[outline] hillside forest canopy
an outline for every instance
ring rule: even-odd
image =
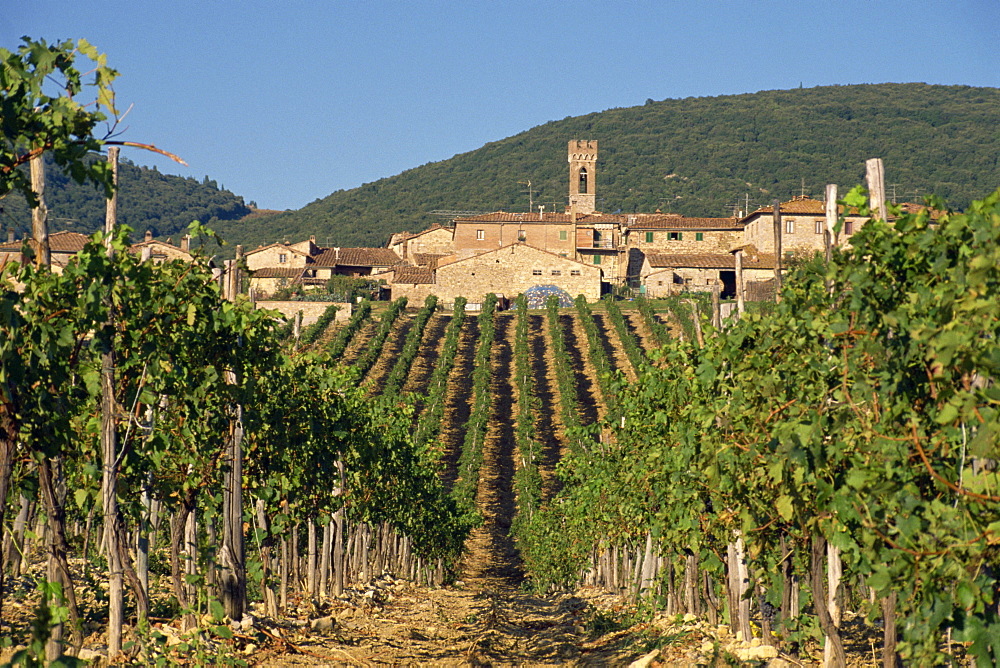
[[[315,233],[320,243],[331,245],[383,245],[393,231],[417,231],[445,219],[430,214],[435,210],[526,211],[529,205],[528,180],[532,181],[532,204],[557,212],[565,209],[567,191],[566,142],[575,139],[597,140],[600,147],[596,180],[598,210],[609,212],[672,212],[692,216],[729,216],[736,210],[748,209],[803,193],[819,198],[828,182],[847,188],[864,180],[863,161],[874,156],[884,158],[890,199],[918,202],[932,192],[960,210],[1000,182],[1000,89],[913,83],[822,87],[703,98],[670,99],[553,121],[449,159],[423,165],[395,176],[334,193],[297,210],[254,221],[227,222],[216,227],[225,236],[250,245],[287,238],[292,241]]]
[[[596,139],[600,146],[597,177],[598,209],[607,212],[672,212],[694,216],[724,216],[803,193],[819,197],[826,182],[849,186],[862,181],[864,159],[881,156],[887,166],[888,196],[898,201],[918,201],[933,192],[960,210],[1000,181],[1000,89],[911,83],[819,87],[704,98],[669,99],[552,121],[449,159],[431,163],[355,188],[337,191],[298,210],[246,217],[251,211],[240,198],[209,180],[175,177],[133,165],[122,165],[120,217],[140,233],[151,228],[157,236],[174,234],[196,218],[216,229],[226,240],[251,246],[283,240],[300,240],[314,234],[321,245],[382,246],[393,232],[416,231],[446,219],[431,213],[440,210],[526,211],[530,202],[526,181],[531,180],[531,202],[549,211],[564,210],[566,191],[565,143],[572,139]],[[92,188],[61,182],[54,173],[48,201],[55,229],[96,230],[103,219],[103,197]],[[5,225],[27,226],[27,209],[8,198],[3,203]]]
[[[155,237],[168,237],[182,233],[194,219],[211,226],[223,220],[235,221],[252,213],[253,209],[240,197],[220,186],[206,175],[202,181],[193,178],[164,174],[155,169],[141,166],[122,158],[119,167],[119,197],[118,220],[133,229],[140,237],[149,229]],[[89,234],[103,227],[105,215],[105,194],[88,184],[81,185],[55,166],[51,157],[46,157],[46,200],[51,228],[55,231],[65,230]],[[31,213],[25,198],[16,192],[0,201],[0,227],[14,229],[19,238],[30,232]]]

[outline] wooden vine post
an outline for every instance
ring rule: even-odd
[[[227,616],[236,621],[241,620],[245,611],[247,594],[246,587],[245,550],[243,535],[243,501],[242,497],[243,457],[242,445],[243,435],[242,405],[236,404],[233,409],[225,457],[226,461],[223,495],[223,530],[221,556],[222,575],[221,582],[221,599]],[[225,262],[227,270],[223,275],[224,298],[234,302],[240,286],[238,259]],[[226,382],[234,386],[237,381],[235,370],[227,370]],[[237,258],[241,256],[242,247],[237,247]]]
[[[743,269],[743,248],[738,248],[735,253],[736,292],[737,302],[737,309],[738,317],[741,317],[745,310],[745,287]]]
[[[884,643],[883,648],[883,665],[887,668],[899,665],[900,661],[896,650],[898,631],[896,621],[896,609],[897,599],[896,594],[892,593],[888,596],[882,598],[880,602],[883,612]],[[878,216],[883,220],[887,220],[887,212],[885,196],[883,164],[881,158],[873,158],[866,161],[866,179],[869,192],[869,206],[873,213],[878,212]]]
[[[780,207],[780,200],[776,198],[773,201],[773,229],[775,253],[775,262],[774,266],[775,282],[775,303],[780,302],[780,296],[782,285],[782,231],[781,227],[782,223]]]
[[[838,188],[836,184],[827,184],[826,189],[825,216],[825,236],[824,234],[825,258],[828,263],[832,258],[832,247],[837,245],[836,223],[838,222]]]
[[[826,264],[829,265],[832,260],[832,248],[836,243],[836,224],[838,220],[838,205],[837,201],[838,189],[836,184],[827,184],[826,189],[825,216],[824,243],[824,256]],[[833,285],[832,280],[827,280],[826,285],[827,289],[832,295]]]
[[[61,469],[58,460],[52,462],[46,459],[39,467],[39,480],[49,517],[50,531],[48,550],[47,578],[49,582],[61,582],[65,590],[66,585],[60,565],[60,546],[58,524],[63,518],[55,509],[56,504],[53,479]],[[51,262],[48,235],[48,214],[45,202],[45,172],[42,157],[38,155],[29,161],[31,186],[37,200],[32,210],[32,234],[37,246],[35,260],[36,267],[49,267]],[[54,661],[62,652],[64,626],[60,623],[52,626],[45,650],[47,661]]]
[[[36,266],[50,266],[51,262],[49,237],[48,232],[48,211],[45,202],[45,174],[43,157],[39,155],[32,158],[29,163],[32,189],[37,199],[36,206],[32,208],[32,235],[38,246],[35,260]]]
[[[122,549],[119,545],[117,491],[117,456],[118,446],[116,412],[114,392],[115,363],[113,346],[110,342],[101,355],[101,439],[103,470],[102,481],[102,507],[104,515],[104,542],[109,573],[108,655],[112,660],[121,653],[122,628],[124,620]],[[105,238],[107,257],[114,258],[113,237],[116,224],[117,210],[118,147],[109,147],[108,160],[111,166],[113,183],[116,189],[106,203]],[[114,331],[114,313],[110,285],[105,300],[108,307],[108,329]]]
[[[878,211],[878,217],[882,220],[887,220],[887,212],[884,181],[884,169],[882,160],[879,158],[873,158],[866,161],[866,179],[869,192],[869,206],[873,213]]]

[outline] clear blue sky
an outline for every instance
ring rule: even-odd
[[[690,1],[568,2],[493,0],[488,2],[257,0],[6,0],[0,19],[0,47],[15,48],[21,35],[50,40],[88,38],[122,74],[115,86],[120,107],[133,106],[123,139],[156,144],[187,159],[188,169],[136,149],[124,152],[132,161],[200,179],[206,176],[263,208],[299,208],[326,195],[471,150],[551,120],[661,99],[719,95],[832,84],[911,82],[1000,87],[1000,0]]]

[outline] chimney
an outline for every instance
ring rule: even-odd
[[[340,247],[336,247],[334,248],[335,252],[335,262],[339,262],[339,255]]]
[[[153,233],[151,229],[147,229],[144,236],[144,242],[148,242],[152,241],[153,237]]]
[[[315,245],[316,240],[316,236],[315,235],[311,235],[310,238],[309,237],[311,243]]]
[[[14,228],[8,228],[7,233],[7,242],[12,243],[16,241],[15,230]]]
[[[189,252],[190,246],[190,242],[191,236],[186,234],[181,237],[180,244],[180,249],[185,252]]]

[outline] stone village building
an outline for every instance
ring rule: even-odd
[[[322,286],[334,276],[365,277],[383,273],[405,262],[390,248],[351,248],[341,247],[325,248],[316,245],[314,236],[308,240],[294,244],[282,242],[259,247],[243,256],[250,274],[250,289],[256,298],[264,298],[282,288],[296,285],[307,286]]]
[[[186,235],[181,238],[180,246],[176,246],[168,241],[153,239],[151,231],[147,231],[143,241],[130,246],[130,253],[141,257],[148,252],[148,258],[154,262],[164,262],[174,260],[190,262],[195,258],[190,251],[190,236]],[[70,259],[80,252],[90,240],[89,236],[75,232],[61,231],[49,235],[51,265],[53,272],[60,273]],[[22,262],[24,258],[22,248],[25,241],[15,239],[13,231],[9,231],[7,243],[0,243],[0,267],[9,262]],[[37,249],[38,245],[32,238],[26,241],[30,247]]]
[[[393,233],[385,249],[317,249],[313,240],[296,244],[271,244],[246,255],[255,282],[262,290],[295,283],[307,285],[321,281],[327,268],[344,269],[343,260],[330,260],[330,252],[362,257],[352,275],[370,275],[385,279],[393,298],[406,294],[413,302],[433,293],[446,303],[461,295],[474,302],[490,291],[512,297],[534,286],[553,286],[594,300],[615,286],[626,286],[650,296],[664,296],[685,291],[719,291],[722,297],[735,297],[737,252],[740,256],[747,296],[767,293],[762,287],[775,276],[773,206],[766,206],[740,217],[690,217],[669,213],[608,214],[596,211],[598,142],[574,139],[568,143],[568,205],[565,211],[494,212],[455,218],[449,226],[436,224],[418,233]],[[780,203],[783,254],[791,255],[821,251],[824,243],[825,203],[807,196]],[[867,219],[849,214],[838,242],[847,242]]]
[[[467,256],[431,269],[424,267],[401,266],[389,272],[388,281],[392,287],[392,298],[405,296],[413,303],[418,303],[433,293],[446,305],[453,303],[457,297],[463,296],[472,304],[480,304],[490,292],[511,299],[535,286],[555,285],[572,296],[583,294],[588,301],[599,300],[601,287],[601,268],[521,242],[515,242],[478,254]]]
[[[530,247],[599,271],[581,272],[580,276],[596,275],[599,285],[581,291],[577,285],[570,285],[563,271],[553,277],[541,268],[535,284],[553,284],[572,294],[599,295],[616,285],[631,287],[656,297],[686,290],[719,290],[726,297],[735,295],[735,260],[731,249],[746,243],[744,219],[736,217],[689,217],[667,213],[606,214],[596,211],[597,141],[572,141],[568,144],[569,181],[568,206],[565,212],[530,211],[526,212],[496,212],[456,218],[450,228],[436,225],[418,234],[401,233],[392,236],[388,245],[410,266],[398,268],[386,276],[394,297],[403,294],[416,298],[432,292],[445,300],[454,293],[450,282],[456,274],[444,269],[452,263],[465,261],[514,245]],[[745,257],[746,280],[767,280],[766,270],[773,270],[773,257],[758,253]],[[509,284],[496,289],[512,297],[527,287],[512,279]]]

